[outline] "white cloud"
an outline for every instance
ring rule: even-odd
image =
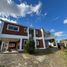
[[[56,17],[51,21],[55,21],[59,19],[61,17],[58,16]]]
[[[7,1],[10,5],[12,2],[11,0],[7,0]]]
[[[30,23],[30,27],[33,27],[32,23],[31,25]]]
[[[5,18],[0,18],[1,19],[8,22],[12,23],[16,23],[18,22]],[[0,22],[1,24],[1,20]]]
[[[1,25],[1,20],[0,23]]]
[[[63,32],[55,32],[55,36],[62,36]]]
[[[31,11],[37,14],[39,14],[39,10],[42,4],[39,2],[39,4],[34,7],[31,7]]]
[[[55,30],[53,29],[51,29],[50,32],[55,32]]]
[[[60,17],[61,16],[58,16],[56,17],[49,21],[52,22],[58,20]]]
[[[67,24],[67,19],[65,19],[64,22],[64,24]]]
[[[23,17],[27,15],[28,14],[36,13],[37,15],[39,13],[41,6],[41,2],[40,2],[36,5],[35,6],[29,5],[25,3],[17,4],[14,3],[13,0],[0,0],[0,16],[8,16],[6,17],[11,16],[15,17],[22,16]]]
[[[46,13],[43,15],[47,16],[47,13]]]

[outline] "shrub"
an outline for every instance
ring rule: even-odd
[[[35,51],[35,45],[34,40],[28,40],[25,45],[24,47],[24,51],[27,53],[33,54]]]
[[[49,45],[49,48],[53,48],[53,46]]]
[[[67,46],[64,46],[65,49],[67,49]]]

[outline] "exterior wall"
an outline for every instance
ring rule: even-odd
[[[48,40],[45,40],[45,45],[47,49],[49,47]]]
[[[44,47],[43,44],[43,40],[41,39],[42,40],[36,40],[36,43],[38,41],[37,48],[43,48]]]
[[[56,43],[54,43],[55,41],[54,39],[47,39],[49,40],[45,40],[46,45],[45,43],[46,47],[47,48],[50,46],[56,46]],[[53,42],[53,41],[54,41],[54,42]]]
[[[64,43],[64,46],[67,46],[67,40],[65,39],[66,40],[61,40],[60,43]]]
[[[9,34],[16,35],[20,35],[27,36],[27,32],[24,31],[25,27],[26,29],[27,27],[22,26],[12,23],[5,22],[4,25],[2,32],[4,34]],[[19,32],[13,31],[7,29],[8,24],[18,26],[19,28]]]
[[[27,39],[22,39],[22,49],[24,49],[24,45],[26,44]]]
[[[28,40],[30,38],[31,40],[32,37],[34,39],[35,43],[35,49],[45,49],[49,46],[48,45],[46,41],[49,39],[52,39],[54,37],[45,37],[44,34],[44,30],[42,29],[34,29],[30,30],[30,28],[16,24],[12,23],[4,22],[3,31],[2,29],[2,34],[0,34],[0,38],[6,39],[4,38],[9,39],[10,38],[15,39],[19,39],[19,42],[14,41],[16,42],[14,43],[18,45],[16,46],[15,47],[16,48],[17,47],[19,50],[17,51],[23,51],[24,42],[26,42],[23,40]],[[7,29],[7,26],[8,24],[18,26],[19,27],[19,31],[15,32],[17,31],[12,31]],[[26,33],[24,30],[24,28],[27,28],[28,29]],[[30,37],[30,33],[32,36],[31,38]],[[9,41],[9,43],[11,42],[13,41]],[[38,45],[37,43],[38,40]],[[31,33],[31,32],[32,32],[33,33]],[[7,41],[8,41],[8,40],[7,39]],[[10,47],[9,48],[10,50]],[[11,48],[12,48],[12,47],[11,46]],[[14,48],[14,47],[13,47],[13,48]]]
[[[1,50],[1,45],[2,41],[0,39],[0,48]]]
[[[0,22],[0,33],[1,35],[4,23],[1,21]]]
[[[8,51],[16,50],[20,49],[18,48],[19,44],[19,40],[15,39],[11,39],[5,38],[7,39],[2,38],[4,39],[1,39],[1,49],[0,47],[1,51],[5,51],[6,47]],[[8,45],[7,46],[5,45],[7,42]],[[3,43],[3,44],[2,45],[2,43]],[[4,50],[4,48],[5,48],[5,49]]]
[[[12,49],[16,50],[17,44],[17,42],[9,42],[8,50]],[[12,46],[12,44],[13,44],[13,45]]]
[[[32,39],[33,39],[34,35],[34,29],[29,28],[29,38]]]
[[[36,37],[42,37],[42,33],[40,29],[35,29],[35,33]]]

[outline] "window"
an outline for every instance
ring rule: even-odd
[[[37,39],[36,44],[37,45],[39,45],[39,41]]]
[[[27,32],[27,28],[24,28],[24,32]]]
[[[23,43],[22,41],[23,45],[22,43],[22,48],[23,50],[25,43],[26,45],[27,40],[28,39],[23,39]]]
[[[29,38],[32,38],[32,34],[29,34]]]
[[[8,25],[7,28],[8,30],[17,31],[18,32],[19,31],[19,27],[14,25]]]
[[[38,35],[38,31],[36,31],[36,35]]]
[[[9,45],[9,47],[15,47],[16,45],[16,43],[14,42],[10,42]]]

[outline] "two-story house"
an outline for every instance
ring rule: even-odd
[[[48,46],[48,41],[54,39],[54,37],[49,35],[49,34],[46,33],[46,35],[44,29],[35,29],[31,28],[21,25],[15,23],[11,23],[7,21],[5,21],[1,19],[0,22],[1,22],[0,25],[0,51],[10,51],[8,50],[13,51],[14,50],[19,51],[23,51],[24,47],[25,44],[28,39],[32,38],[34,40],[35,44],[35,49],[46,49]]]

